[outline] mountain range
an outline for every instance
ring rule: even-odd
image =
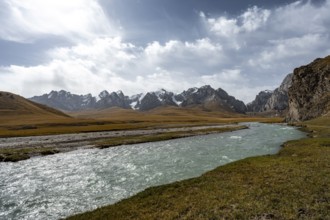
[[[247,109],[243,102],[230,95],[221,88],[215,90],[211,86],[207,85],[199,88],[191,88],[178,94],[161,89],[159,91],[143,93],[131,96],[125,96],[122,91],[112,92],[110,93],[104,89],[97,97],[93,97],[91,94],[83,95],[77,95],[63,90],[59,91],[52,91],[48,94],[33,97],[29,100],[39,103],[58,109],[66,111],[77,111],[89,109],[104,109],[114,107],[118,107],[126,109],[132,109],[142,111],[147,111],[158,107],[165,106],[188,107],[194,107],[198,106],[208,110],[219,110],[228,112],[245,113]]]

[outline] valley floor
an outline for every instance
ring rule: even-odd
[[[324,117],[301,124],[311,134],[310,138],[287,142],[277,155],[248,158],[218,168],[199,177],[174,183],[168,185],[150,188],[130,198],[109,206],[98,209],[94,211],[70,217],[69,220],[82,219],[123,219],[127,220],[132,219],[220,219],[330,219],[330,117]]]

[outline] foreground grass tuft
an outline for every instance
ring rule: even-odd
[[[61,152],[60,151],[54,148],[36,148],[30,147],[32,148],[10,148],[0,149],[0,162],[15,162],[28,159],[31,157],[36,156],[42,156],[51,155],[57,153]]]
[[[143,219],[223,219],[330,219],[330,140],[328,131],[329,118],[324,118],[319,121],[313,121],[305,123],[306,129],[313,131],[314,138],[309,138],[287,142],[277,155],[255,157],[242,160],[220,167],[197,178],[186,180],[163,186],[150,188],[130,198],[109,206],[68,218],[72,220],[79,219],[114,219],[118,220]]]

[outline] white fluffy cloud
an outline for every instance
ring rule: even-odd
[[[194,42],[190,42],[170,41],[163,45],[158,42],[154,42],[143,48],[137,47],[130,43],[124,43],[121,38],[117,37],[113,38],[108,37],[95,39],[88,44],[84,43],[68,48],[59,48],[49,51],[51,61],[43,65],[28,67],[13,66],[7,67],[1,67],[0,72],[7,74],[0,74],[0,81],[5,81],[12,82],[4,86],[11,88],[14,84],[19,85],[16,89],[21,94],[25,94],[25,96],[30,96],[41,91],[47,92],[51,89],[66,89],[72,92],[81,93],[91,92],[95,95],[103,89],[114,90],[122,89],[129,94],[133,94],[137,92],[143,92],[165,88],[175,91],[179,91],[195,84],[201,84],[199,72],[209,72],[218,64],[217,59],[221,58],[221,47],[211,44],[208,39],[201,39]]]
[[[208,31],[209,35],[213,42],[217,42],[223,46],[223,54],[231,58],[230,65],[235,66],[236,69],[240,69],[243,75],[249,83],[247,84],[249,88],[253,88],[253,85],[260,87],[267,86],[272,89],[281,82],[285,75],[291,72],[296,67],[307,63],[318,57],[322,57],[330,54],[330,48],[327,42],[330,40],[330,1],[328,0],[321,6],[317,6],[308,1],[299,1],[283,6],[271,10],[259,8],[255,6],[248,9],[240,15],[236,17],[221,16],[216,18],[206,16],[203,12],[199,14]]]
[[[265,9],[261,9],[255,6],[250,8],[245,12],[236,18],[228,18],[224,16],[221,16],[217,18],[206,18],[205,14],[201,11],[200,15],[205,21],[209,27],[210,31],[215,33],[219,36],[232,38],[241,33],[248,32],[252,32],[265,25],[271,13],[270,11]]]
[[[230,94],[246,102],[251,101],[260,90],[273,89],[278,86],[286,74],[290,73],[294,67],[310,62],[317,57],[321,57],[330,53],[329,43],[330,39],[330,0],[320,7],[314,5],[309,2],[297,2],[270,10],[256,7],[252,7],[236,17],[223,16],[212,17],[201,11],[200,18],[207,32],[199,39],[188,41],[173,40],[163,43],[155,41],[143,46],[139,46],[131,42],[126,42],[119,36],[110,36],[110,26],[104,15],[101,7],[96,1],[84,0],[75,0],[64,6],[60,0],[52,6],[59,10],[71,6],[78,11],[56,21],[57,15],[45,11],[36,15],[31,15],[36,11],[27,4],[18,4],[18,0],[6,0],[7,5],[11,4],[11,23],[16,24],[12,31],[0,30],[0,38],[24,41],[36,38],[41,35],[50,34],[68,36],[73,39],[77,36],[83,36],[84,40],[70,47],[53,48],[47,52],[49,62],[35,66],[26,67],[20,66],[0,67],[0,77],[1,89],[19,93],[27,97],[55,90],[64,89],[76,93],[85,93],[90,92],[95,95],[103,89],[113,91],[121,89],[127,94],[156,90],[162,88],[178,92],[190,87],[208,84],[216,88],[221,87]],[[85,14],[83,22],[75,20],[75,14]],[[83,2],[79,10],[74,6],[78,2]],[[28,0],[42,4],[43,1]],[[29,19],[23,22],[27,14]],[[76,21],[78,26],[72,29]],[[69,24],[64,22],[70,20]]]
[[[50,0],[3,0],[0,4],[2,10],[1,21],[0,38],[6,40],[21,42],[31,42],[37,39],[51,35],[63,37],[74,41],[82,39],[89,39],[97,36],[108,35],[115,31],[110,25],[108,20],[97,0],[58,0],[54,1]]]

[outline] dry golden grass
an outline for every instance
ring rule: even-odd
[[[283,118],[272,118],[248,117],[244,115],[228,113],[223,113],[215,111],[206,111],[200,108],[186,108],[166,107],[164,108],[159,108],[146,112],[142,112],[131,110],[117,108],[113,108],[101,110],[93,110],[78,112],[66,112],[72,117],[67,117],[60,115],[40,113],[41,112],[28,113],[20,111],[15,113],[0,115],[0,137],[24,136],[45,135],[71,133],[101,131],[121,130],[136,129],[149,129],[167,127],[197,126],[201,125],[233,123],[252,121],[271,122],[282,122]]]
[[[59,117],[69,117],[69,116],[60,111],[57,110],[37,103],[35,103],[22,97],[8,92],[4,92],[0,91],[0,113],[1,121],[6,119],[4,118],[6,117],[24,115],[42,115],[52,117],[50,116]]]

